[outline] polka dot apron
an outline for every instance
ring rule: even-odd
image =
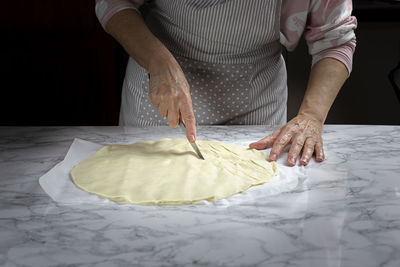
[[[150,29],[174,55],[181,67],[189,84],[197,124],[202,125],[239,124],[254,125],[258,124],[279,125],[285,123],[287,94],[286,81],[286,69],[281,53],[281,46],[279,40],[279,31],[280,1],[249,0],[154,0],[149,8],[149,13],[146,17],[146,24]],[[124,82],[121,102],[120,125],[144,126],[167,125],[167,119],[161,116],[158,111],[152,104],[149,97],[149,83],[147,71],[130,58],[127,68]]]

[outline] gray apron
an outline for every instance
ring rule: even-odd
[[[279,25],[281,1],[275,0],[154,0],[151,5],[145,22],[149,28],[172,53],[180,65],[190,86],[194,112],[198,125],[226,124],[263,125],[280,125],[286,123],[286,110],[287,94],[285,65],[281,52]],[[123,86],[120,117],[120,125],[143,126],[167,125],[167,119],[161,116],[158,111],[152,104],[149,97],[149,84],[147,71],[130,58],[128,64]]]

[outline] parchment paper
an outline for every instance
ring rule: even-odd
[[[63,204],[97,204],[112,205],[114,202],[83,191],[75,186],[70,177],[69,173],[72,168],[80,162],[93,154],[104,146],[80,139],[74,139],[64,159],[45,174],[39,178],[39,183],[45,192],[56,202]],[[301,180],[306,176],[305,169],[303,166],[288,167],[284,165],[286,158],[282,155],[278,161],[279,175],[266,184],[252,187],[243,193],[235,195],[226,199],[212,201],[215,203],[226,205],[231,205],[258,201],[277,194],[290,191],[296,188]],[[207,201],[199,201],[197,205],[207,204],[211,203]]]

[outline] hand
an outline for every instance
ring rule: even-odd
[[[321,137],[323,123],[311,116],[305,115],[298,115],[286,124],[268,136],[254,143],[250,143],[250,148],[261,149],[265,149],[272,146],[272,148],[269,156],[270,160],[275,161],[279,156],[285,147],[290,143],[291,145],[289,152],[287,161],[289,166],[294,166],[302,150],[303,150],[300,161],[300,164],[306,166],[309,162],[313,154],[315,153],[316,161],[321,163],[324,159],[324,153],[323,149],[322,136]]]
[[[173,58],[169,60],[163,60],[154,65],[154,67],[150,67],[150,79],[149,83],[150,91],[150,95],[149,95],[153,105],[157,108],[161,115],[168,118],[168,125],[174,128],[179,125],[180,117],[186,126],[186,135],[189,142],[194,142],[196,139],[196,123],[194,113],[193,111],[189,85],[178,63]]]

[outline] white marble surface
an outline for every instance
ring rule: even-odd
[[[0,266],[222,266],[375,266],[400,267],[400,126],[328,126],[324,131],[324,137],[327,160],[321,164],[313,163],[306,168],[307,175],[296,188],[290,192],[231,206],[221,204],[150,207],[118,205],[60,205],[54,202],[43,192],[38,183],[38,178],[63,159],[74,137],[102,144],[123,143],[167,137],[183,137],[179,130],[163,128],[78,127],[0,127]],[[198,128],[199,138],[245,145],[271,132],[273,128],[260,126],[216,126]]]

